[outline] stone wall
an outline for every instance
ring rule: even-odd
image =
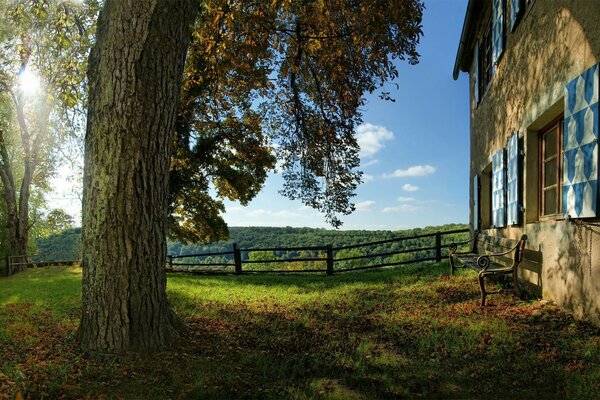
[[[475,104],[474,94],[473,61],[470,68],[471,118],[470,203],[473,208],[473,176],[489,168],[492,154],[506,145],[512,131],[518,131],[524,145],[523,202],[526,209],[523,223],[519,226],[500,229],[488,229],[489,234],[517,239],[523,232],[529,236],[527,247],[540,253],[543,260],[541,269],[522,270],[522,277],[541,286],[544,297],[556,301],[577,317],[591,320],[600,326],[600,235],[584,231],[580,238],[577,227],[561,218],[540,222],[537,217],[538,165],[537,132],[563,112],[564,85],[600,60],[600,7],[597,1],[537,0],[525,11],[513,33],[507,26],[505,49],[492,82],[479,105]],[[477,6],[474,18],[474,33],[478,39],[491,15],[491,1]]]

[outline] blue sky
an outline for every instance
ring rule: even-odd
[[[341,229],[380,229],[393,230],[456,222],[465,224],[468,220],[469,114],[467,74],[462,74],[456,82],[451,76],[467,4],[467,0],[425,0],[423,27],[424,34],[419,45],[420,63],[414,66],[399,62],[398,91],[393,84],[386,87],[397,101],[387,102],[380,100],[376,94],[367,97],[367,103],[364,109],[364,123],[357,131],[361,152],[361,162],[366,182],[359,187],[355,201],[358,209],[351,215],[341,217],[344,224]],[[319,213],[302,205],[299,201],[291,201],[278,194],[283,182],[279,174],[271,173],[262,192],[246,207],[227,201],[225,219],[230,226],[264,226],[329,227]],[[57,190],[48,196],[51,208],[62,207],[79,220],[82,211],[76,184],[65,179],[71,169],[63,166],[53,183]]]
[[[369,96],[364,113],[364,124],[357,132],[362,153],[361,164],[367,181],[359,187],[355,201],[358,209],[351,215],[342,217],[343,229],[399,229],[468,221],[469,114],[467,74],[462,74],[456,82],[451,77],[466,8],[466,0],[426,0],[423,23],[424,35],[419,46],[420,64],[413,66],[399,62],[398,92],[393,85],[388,86],[397,102],[384,102],[375,95]],[[282,178],[277,174],[271,174],[262,192],[246,207],[227,201],[225,219],[230,226],[293,226],[328,227],[322,215],[298,202],[281,197],[277,192],[282,186]]]

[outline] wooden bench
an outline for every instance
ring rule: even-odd
[[[484,278],[508,275],[512,275],[513,284],[516,294],[521,298],[521,291],[519,285],[517,274],[517,269],[523,258],[523,254],[528,235],[522,235],[520,239],[516,241],[511,239],[501,238],[490,236],[476,231],[472,238],[465,242],[459,243],[453,243],[449,245],[449,258],[452,275],[457,268],[471,268],[478,272],[478,277],[481,294],[481,306],[485,305],[486,295],[498,293],[503,289],[488,292],[485,288]],[[462,246],[472,244],[471,250],[464,252],[458,252],[458,247]]]

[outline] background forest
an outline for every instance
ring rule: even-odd
[[[330,230],[318,228],[276,227],[230,227],[230,240],[207,244],[186,244],[175,241],[168,241],[168,255],[175,256],[206,253],[231,252],[233,242],[243,249],[283,247],[322,246],[330,244],[335,247],[374,242],[402,237],[407,237],[468,228],[466,224],[449,224],[440,226],[433,226],[396,231],[342,230]],[[35,261],[73,260],[79,258],[81,228],[64,229],[62,232],[37,239]],[[426,237],[358,248],[340,250],[336,252],[336,258],[341,258],[427,247],[434,246],[434,237]],[[254,252],[242,252],[242,260],[262,260],[283,258],[324,257],[317,251],[302,251]],[[370,259],[369,263],[398,262],[416,258],[431,257],[432,251],[426,251],[410,254],[401,254]],[[184,258],[181,262],[190,263],[198,262],[207,263],[232,263],[233,255],[228,254],[217,256]],[[306,262],[285,266],[289,269],[325,268],[324,262],[310,263]],[[464,233],[444,235],[442,244],[463,240],[468,236]],[[340,268],[349,268],[364,264],[364,260],[351,260],[335,265]],[[252,269],[267,269],[276,265],[254,264]]]

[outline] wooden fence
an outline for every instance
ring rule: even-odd
[[[6,275],[9,276],[25,270],[28,268],[39,267],[56,266],[60,266],[77,265],[81,262],[78,260],[69,260],[47,261],[32,261],[29,256],[23,255],[18,256],[8,256],[6,259]]]
[[[467,234],[470,229],[459,229],[384,240],[366,243],[333,247],[333,245],[290,247],[254,248],[243,249],[233,242],[231,251],[180,255],[169,255],[167,261],[167,271],[171,272],[200,273],[233,273],[238,275],[244,273],[325,273],[330,276],[337,272],[343,272],[379,268],[428,261],[440,262],[447,254],[448,242],[443,240],[444,236],[456,234]],[[366,254],[338,257],[339,251],[386,245],[418,239],[428,239],[432,239],[432,245],[380,252],[370,252]],[[271,269],[265,270],[253,268],[255,264],[284,264],[287,263],[321,263],[325,268],[289,269]],[[311,257],[304,257],[253,259],[242,256],[251,253],[262,253],[314,252],[318,255]],[[414,258],[407,260],[370,263],[375,259],[384,257],[388,258],[399,254],[417,254]],[[227,259],[226,262],[185,261],[191,259],[205,258],[207,257],[218,257]],[[350,261],[358,261],[365,264],[349,267],[343,266]],[[425,254],[425,258],[418,256]]]
[[[459,229],[376,241],[367,243],[347,245],[334,247],[330,245],[322,246],[272,247],[243,249],[233,242],[231,251],[178,255],[169,255],[167,259],[167,271],[197,274],[214,273],[233,273],[238,275],[244,273],[323,273],[330,275],[339,272],[353,271],[395,266],[419,262],[433,261],[438,262],[447,256],[448,240],[444,241],[444,236],[459,234],[468,234],[469,229]],[[27,268],[60,265],[77,265],[80,260],[46,261],[32,261],[26,256],[13,256],[7,258],[7,271],[9,276]],[[417,239],[431,239],[431,245],[379,252],[367,250],[375,246],[383,246]],[[317,256],[306,256],[282,258],[274,257],[262,259],[250,259],[249,253],[289,253],[291,252],[314,252]],[[290,263],[308,263],[312,266],[320,264],[323,268],[279,269],[261,269],[256,267],[271,264],[281,265]],[[389,257],[402,254],[415,254],[413,259],[395,261],[385,261]],[[226,258],[226,262],[219,262],[187,261],[185,260],[212,257]],[[367,249],[366,254],[344,256],[341,251],[355,249]],[[355,262],[353,266],[348,266],[348,262]],[[465,237],[454,241],[464,241]]]
[[[10,276],[16,273],[20,272],[24,270],[28,267],[29,260],[28,256],[24,255],[19,255],[17,256],[8,256],[6,264],[7,264],[7,275]]]

